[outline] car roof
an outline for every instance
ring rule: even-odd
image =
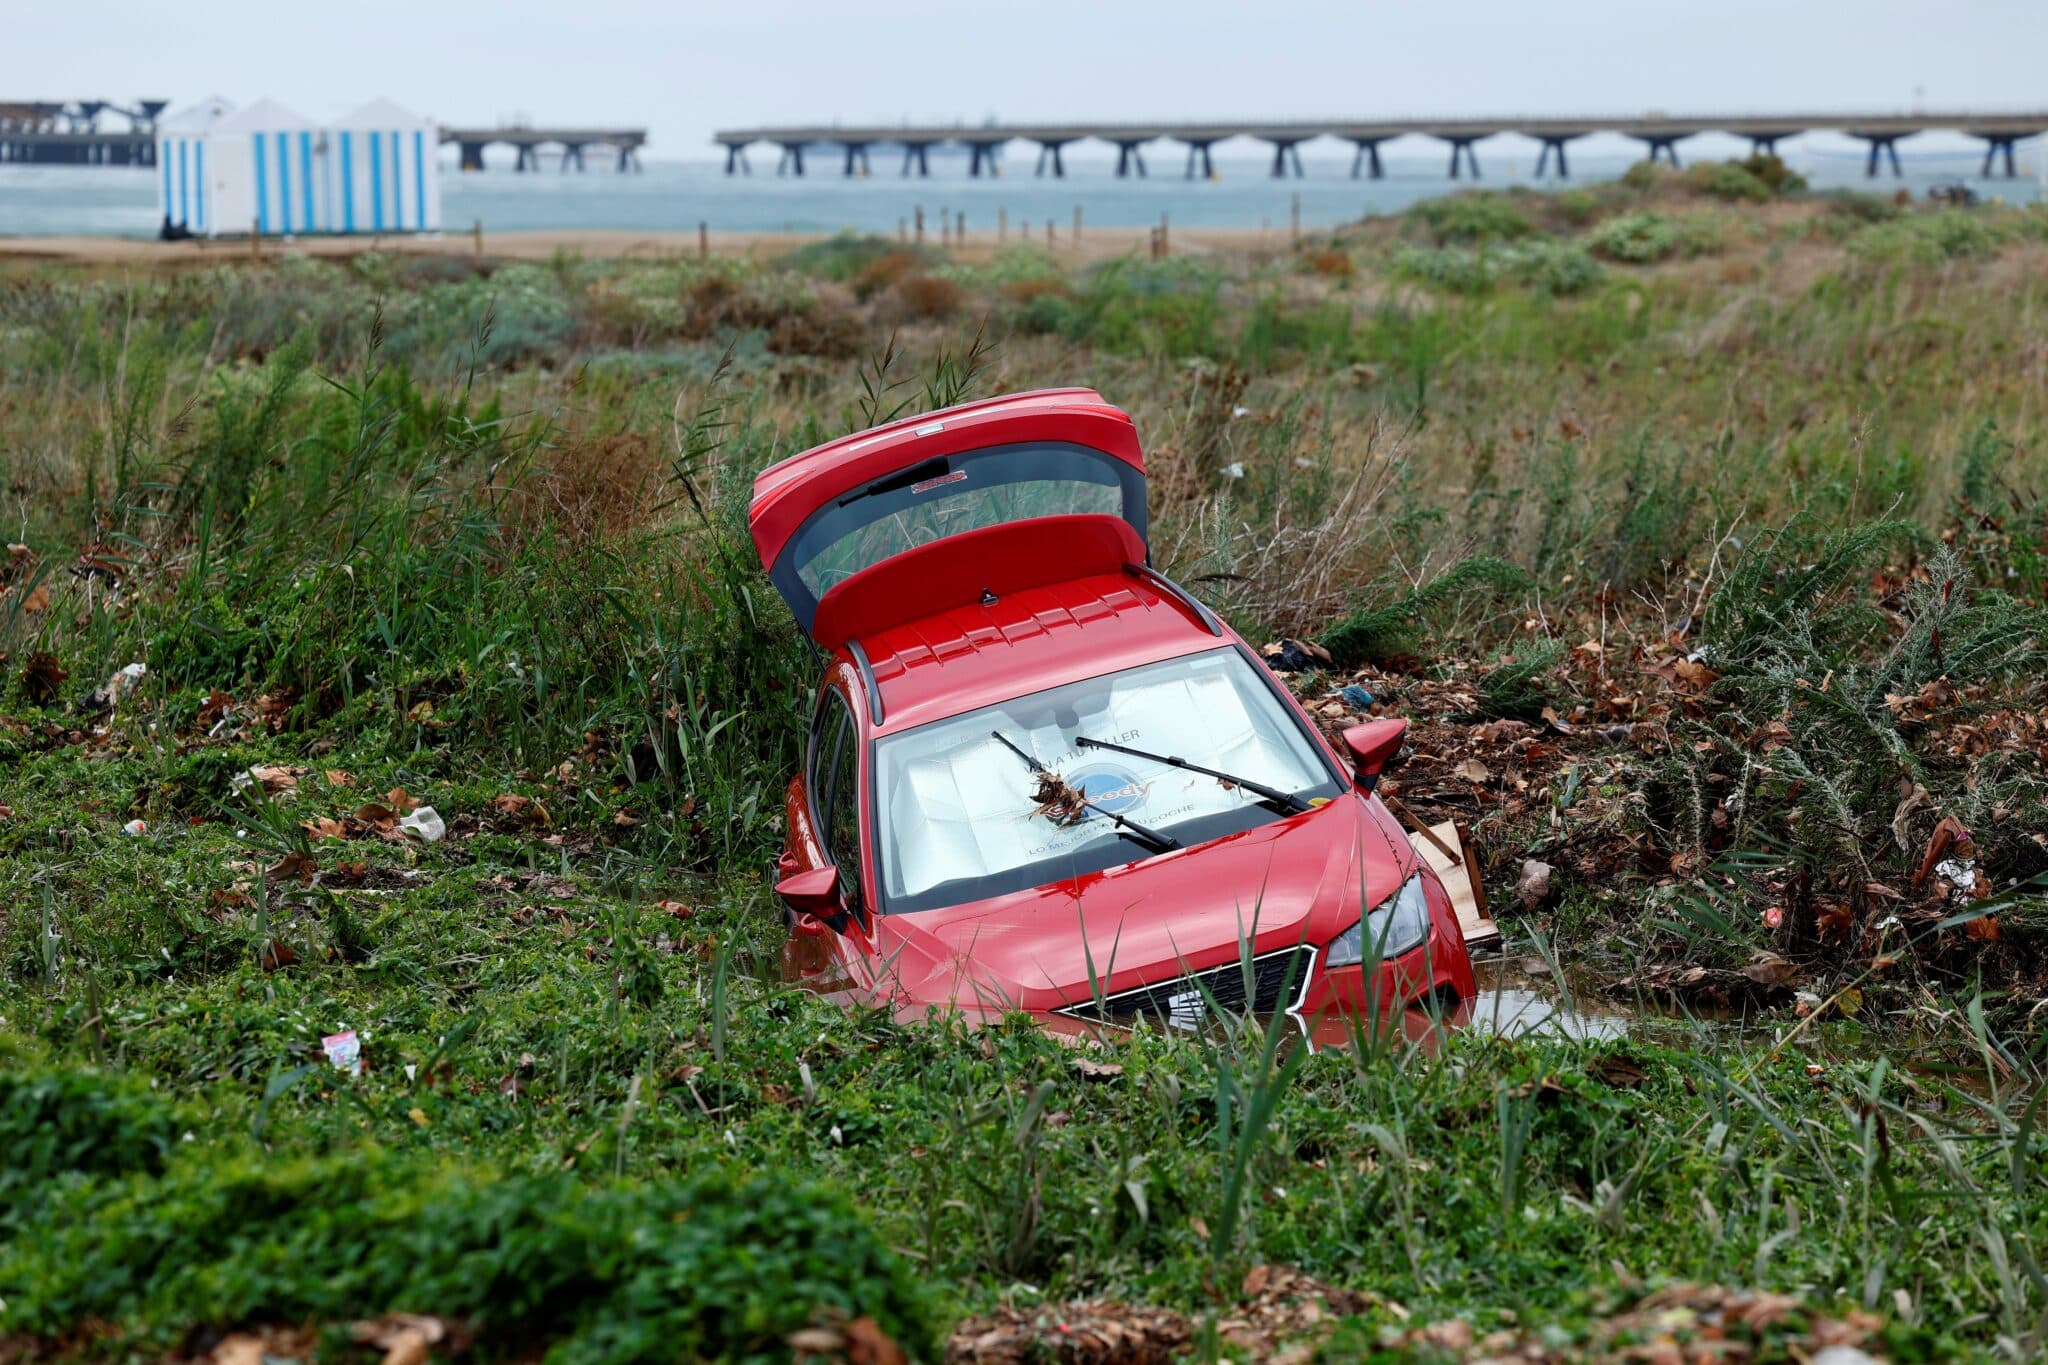
[[[1146,663],[1235,643],[1235,635],[1211,628],[1188,601],[1139,572],[1082,576],[1008,594],[991,604],[970,603],[878,631],[861,641],[885,712],[876,734],[889,734],[1066,683]]]

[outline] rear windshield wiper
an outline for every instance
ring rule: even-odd
[[[1054,787],[1067,793],[1085,809],[1110,820],[1120,833],[1161,853],[1179,849],[1182,845],[1171,836],[1145,826],[1087,800],[1041,763],[998,731],[991,731],[992,736],[1026,763],[1030,770],[1041,779],[1041,800],[1048,799],[1043,793]]]
[[[1212,777],[1228,785],[1242,788],[1253,793],[1263,801],[1277,804],[1290,813],[1299,813],[1311,809],[1310,804],[1299,796],[1247,779],[1172,756],[1154,753],[1110,742],[1081,736],[1074,741],[1078,747],[1113,751]]]

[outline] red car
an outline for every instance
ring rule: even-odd
[[[1091,390],[1061,388],[967,404],[847,436],[775,464],[756,478],[749,523],[762,562],[798,621],[829,657],[801,773],[790,782],[778,889],[809,976],[851,996],[921,1015],[931,1005],[978,1013],[1024,1010],[1066,1029],[1154,1019],[1194,1027],[1212,1010],[1292,1013],[1305,1024],[1423,1000],[1451,1005],[1476,994],[1470,957],[1445,890],[1372,789],[1407,725],[1382,719],[1347,730],[1340,756],[1246,643],[1202,604],[1148,565],[1146,479],[1132,419]]]

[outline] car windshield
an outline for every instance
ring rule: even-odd
[[[936,908],[1019,890],[1149,856],[1149,850],[1117,833],[1107,811],[1191,845],[1281,817],[1272,805],[1245,789],[1144,758],[1081,747],[1083,736],[1180,758],[1310,800],[1337,795],[1336,778],[1259,667],[1235,647],[1224,647],[1063,685],[879,739],[874,753],[876,838],[885,911],[895,913]],[[1037,775],[997,734],[1054,773],[1097,808],[1069,825],[1040,810]]]

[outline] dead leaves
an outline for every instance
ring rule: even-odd
[[[380,1365],[424,1365],[438,1347],[441,1354],[453,1356],[466,1353],[472,1336],[467,1330],[439,1317],[402,1313],[390,1313],[373,1321],[358,1321],[351,1326],[351,1335],[356,1342],[382,1350]]]
[[[20,683],[24,694],[33,704],[44,705],[55,700],[62,685],[71,676],[61,666],[55,655],[46,651],[31,653],[20,674]]]
[[[312,858],[305,853],[295,850],[285,854],[277,863],[265,870],[266,877],[271,883],[297,879],[302,885],[310,885],[317,872],[317,865]]]
[[[862,1316],[839,1325],[814,1325],[791,1334],[784,1340],[797,1361],[826,1360],[854,1365],[908,1365],[908,1356],[873,1318]]]
[[[947,1360],[955,1365],[1033,1365],[1051,1360],[1066,1365],[1168,1365],[1193,1341],[1192,1327],[1183,1315],[1170,1309],[1105,1300],[1090,1300],[1032,1310],[1008,1308],[960,1323],[947,1344]]]
[[[490,805],[494,814],[493,827],[501,832],[514,832],[524,830],[549,828],[553,822],[545,804],[538,800],[514,793],[504,793],[493,798]]]
[[[1033,813],[1045,817],[1062,826],[1073,826],[1085,819],[1088,813],[1086,800],[1082,793],[1067,783],[1054,772],[1044,771],[1039,773],[1032,800],[1037,803]]]
[[[1476,786],[1485,786],[1493,780],[1494,775],[1491,769],[1483,762],[1476,758],[1469,758],[1452,770],[1456,776]]]
[[[1634,1058],[1620,1053],[1612,1053],[1594,1059],[1586,1064],[1585,1070],[1589,1077],[1613,1088],[1635,1088],[1648,1081],[1648,1074]]]

